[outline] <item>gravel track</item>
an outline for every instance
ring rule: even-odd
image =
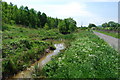
[[[120,46],[119,42],[120,44],[120,39],[115,38],[101,33],[93,31],[94,33],[95,34],[101,38],[105,41],[116,50],[120,52]]]

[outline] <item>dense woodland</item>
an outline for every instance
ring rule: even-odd
[[[26,6],[24,6],[26,7],[22,6],[19,8],[18,9],[17,5],[13,5],[12,3],[8,4],[6,2],[2,2],[2,15],[3,25],[6,24],[12,24],[10,25],[15,24],[24,25],[25,27],[34,28],[43,28],[48,29],[59,28],[59,31],[64,34],[66,34],[74,31],[76,27],[76,21],[71,18],[64,19],[64,20],[56,18],[53,18],[48,16],[44,13],[42,13],[39,11],[34,10],[33,8],[31,9],[30,9]],[[3,31],[4,29],[6,27],[3,27]]]

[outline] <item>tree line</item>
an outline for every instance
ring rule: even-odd
[[[120,24],[113,21],[109,21],[107,24],[107,22],[102,24],[102,27],[120,27]]]
[[[112,31],[119,32],[120,30],[120,24],[113,21],[108,21],[110,22],[106,22],[101,25],[101,27],[97,27],[97,29],[102,30],[108,31]]]
[[[42,28],[49,29],[58,28],[60,32],[64,34],[72,32],[76,29],[76,21],[71,18],[62,19],[54,18],[48,16],[44,13],[42,13],[39,11],[37,11],[32,8],[30,10],[27,6],[23,7],[25,6],[20,6],[18,9],[17,5],[13,5],[12,3],[8,4],[7,2],[2,2],[2,19],[3,25],[6,24],[18,24],[26,26],[24,27],[35,28]]]
[[[94,24],[90,23],[88,26],[88,28],[93,28],[99,30],[110,31],[119,32],[120,30],[120,24],[113,21],[108,21],[110,22],[106,22],[102,24],[100,25],[102,26],[97,26]],[[86,28],[85,27],[85,29],[86,29]]]

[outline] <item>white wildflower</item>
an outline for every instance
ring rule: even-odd
[[[96,55],[89,54],[89,56],[94,57]]]

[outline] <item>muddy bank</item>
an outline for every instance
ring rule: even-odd
[[[35,65],[37,64],[37,65],[41,70],[44,66],[44,65],[50,61],[52,57],[53,56],[57,55],[60,51],[64,49],[65,47],[64,43],[58,43],[60,44],[55,44],[53,45],[57,48],[55,50],[49,53],[45,56],[43,57],[38,61],[33,64],[32,64],[30,68],[26,68],[28,69],[24,71],[22,71],[19,73],[13,76],[12,78],[32,78],[32,75],[35,69]]]

